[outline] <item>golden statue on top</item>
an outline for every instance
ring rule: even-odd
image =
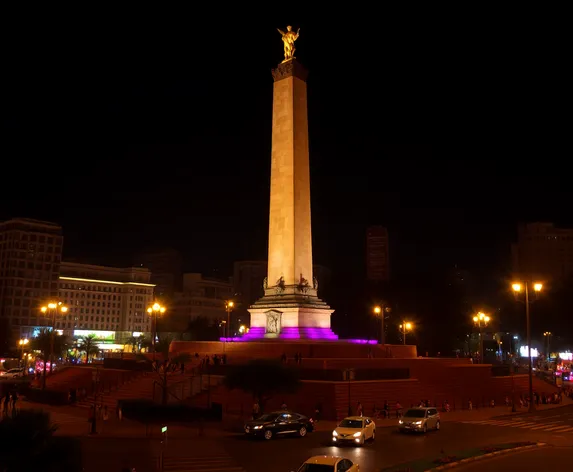
[[[282,39],[284,47],[284,60],[280,63],[284,63],[290,61],[295,58],[294,55],[295,50],[294,43],[299,37],[300,27],[296,33],[292,31],[292,26],[287,26],[287,31],[285,32],[277,28],[277,29],[282,36]]]

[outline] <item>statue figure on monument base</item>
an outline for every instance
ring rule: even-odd
[[[278,28],[277,29],[282,36],[282,39],[284,47],[284,60],[280,63],[284,63],[290,61],[295,58],[294,55],[295,50],[294,43],[299,37],[300,27],[296,33],[292,31],[292,26],[287,26],[287,31],[285,32]]]
[[[283,276],[281,276],[278,280],[276,284],[276,293],[278,294],[284,291],[285,289],[285,281]]]

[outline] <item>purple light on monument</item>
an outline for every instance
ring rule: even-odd
[[[361,344],[366,344],[373,345],[378,344],[378,341],[369,339],[370,340],[364,339],[350,339],[346,340],[343,340],[350,343]]]

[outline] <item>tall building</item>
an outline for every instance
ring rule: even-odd
[[[387,228],[380,226],[371,226],[367,228],[366,249],[366,256],[367,278],[369,281],[378,282],[388,281],[390,277],[389,254],[389,240]]]
[[[173,332],[182,332],[186,330],[191,320],[198,317],[204,317],[213,322],[226,319],[225,301],[233,298],[233,293],[232,284],[228,281],[212,278],[204,277],[199,273],[187,273],[183,275],[183,291],[174,294],[172,307],[168,307],[168,314],[162,324],[162,330]]]
[[[22,328],[47,325],[47,320],[41,315],[40,308],[45,301],[58,296],[58,285],[63,241],[62,228],[55,223],[23,218],[16,218],[0,223],[0,317],[6,320],[14,331],[21,331]]]
[[[71,335],[76,330],[95,330],[137,332],[151,332],[151,319],[146,310],[154,301],[154,285],[150,283],[151,274],[148,269],[135,267],[117,268],[67,262],[61,262],[59,281],[59,300],[70,309],[66,314],[57,318],[56,327]]]
[[[159,299],[166,302],[172,298],[174,293],[181,290],[182,274],[182,258],[180,253],[173,249],[163,249],[161,250],[149,251],[139,254],[134,261],[135,266],[148,268],[152,274],[151,283],[155,284],[155,296]]]
[[[573,275],[573,229],[557,228],[551,223],[536,222],[522,225],[518,228],[518,238],[517,243],[512,245],[512,263],[514,273],[548,282],[559,283],[564,281]]]

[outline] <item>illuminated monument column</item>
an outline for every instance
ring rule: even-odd
[[[317,296],[318,282],[313,276],[310,199],[310,180],[309,163],[306,70],[292,57],[277,66],[272,72],[274,80],[273,101],[270,207],[268,261],[268,276],[264,283],[264,296],[250,307],[251,327],[245,339],[270,338],[293,339],[299,338],[336,340],[337,336],[330,330],[330,320],[333,310]]]

